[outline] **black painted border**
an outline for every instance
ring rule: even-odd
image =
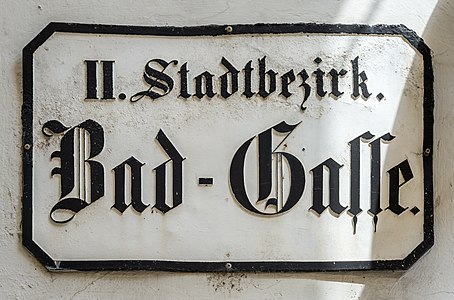
[[[55,271],[79,270],[83,271],[102,270],[149,270],[164,271],[205,272],[228,271],[277,272],[369,270],[404,270],[409,268],[434,245],[433,186],[433,143],[434,103],[432,58],[430,49],[416,33],[403,25],[360,25],[300,23],[296,24],[263,24],[217,25],[186,27],[156,27],[62,23],[49,23],[23,50],[23,101],[22,112],[23,134],[23,177],[22,220],[22,243],[47,269]],[[389,35],[400,36],[422,54],[424,63],[424,89],[423,116],[424,128],[423,148],[425,151],[423,156],[424,182],[424,239],[404,260],[393,260],[318,262],[283,261],[263,262],[242,262],[228,261],[220,262],[198,261],[163,261],[145,260],[55,261],[33,241],[32,201],[33,167],[33,130],[32,126],[33,116],[33,54],[54,32],[86,33],[94,34],[150,35],[159,36],[208,36],[250,34],[311,33],[333,35],[343,34],[350,35]]]

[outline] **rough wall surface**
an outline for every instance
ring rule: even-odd
[[[12,1],[0,0],[0,80],[2,123],[0,134],[0,170],[1,174],[0,203],[0,299],[143,299],[207,299],[218,298],[269,299],[454,299],[454,233],[454,206],[452,194],[454,189],[454,143],[451,138],[454,125],[454,108],[450,102],[454,89],[451,78],[454,73],[454,5],[447,0],[353,1],[236,1],[181,1],[177,0],[127,1],[84,0],[75,2],[50,0]],[[51,21],[90,23],[146,25],[173,25],[177,26],[213,24],[314,22],[323,23],[404,24],[422,36],[433,52],[435,83],[435,125],[434,156],[435,246],[407,272],[373,272],[296,274],[288,273],[262,274],[247,273],[229,274],[205,274],[134,272],[50,273],[21,246],[21,126],[20,111],[22,100],[22,48],[43,28]]]

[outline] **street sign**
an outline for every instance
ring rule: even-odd
[[[186,27],[146,27],[51,23],[24,48],[23,164],[23,244],[50,270],[160,270],[183,271],[312,271],[408,268],[433,245],[433,197],[432,184],[433,126],[433,79],[430,50],[416,34],[404,26],[380,25],[272,24]]]

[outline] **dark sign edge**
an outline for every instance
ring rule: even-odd
[[[23,131],[22,135],[23,187],[22,210],[22,243],[49,271],[67,271],[76,270],[83,271],[144,270],[194,272],[303,272],[336,271],[387,270],[407,270],[434,245],[433,176],[433,142],[434,106],[433,75],[431,50],[417,34],[403,25],[330,24],[303,23],[287,24],[253,24],[192,26],[192,27],[108,25],[72,23],[57,23],[51,22],[23,49],[23,94],[22,117]],[[401,37],[423,56],[424,68],[423,136],[424,210],[424,239],[404,260],[395,260],[307,262],[295,261],[255,261],[247,262],[225,261],[221,262],[199,261],[115,260],[54,261],[33,239],[32,217],[33,147],[33,53],[55,32],[138,35],[175,36],[210,36],[244,34],[313,33],[324,34],[396,35]]]

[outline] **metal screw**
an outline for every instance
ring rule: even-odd
[[[227,26],[225,29],[225,30],[227,33],[231,33],[233,30],[232,26]]]
[[[426,156],[429,156],[431,152],[432,151],[428,148],[426,148],[424,152],[425,157]]]
[[[30,150],[31,146],[31,145],[27,143],[27,144],[24,145],[24,149],[26,150]]]
[[[227,270],[233,269],[232,268],[232,264],[230,263],[226,263],[225,266]]]

